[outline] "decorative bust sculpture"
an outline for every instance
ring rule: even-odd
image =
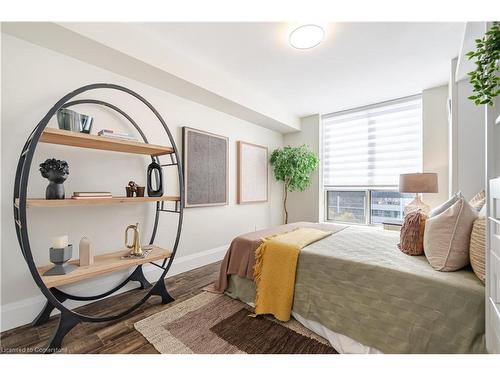
[[[67,178],[69,174],[69,166],[67,162],[62,160],[57,160],[54,158],[48,159],[43,163],[40,164],[40,169],[41,175],[45,178],[47,178],[50,182],[46,189],[46,199],[64,199],[65,197],[64,185],[63,184]]]

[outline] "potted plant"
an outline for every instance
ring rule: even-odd
[[[500,94],[500,78],[498,74],[498,66],[500,54],[500,22],[493,22],[492,26],[486,33],[482,39],[476,39],[476,50],[468,52],[466,55],[470,61],[475,58],[476,70],[468,73],[473,89],[474,94],[468,98],[478,105],[482,105],[486,104],[493,106],[495,97]]]
[[[318,168],[318,158],[314,152],[310,151],[306,145],[303,145],[298,147],[286,146],[277,149],[273,151],[270,158],[270,162],[274,170],[274,174],[276,179],[284,182],[284,198],[283,205],[285,217],[285,224],[288,224],[287,198],[288,192],[297,191],[304,191],[311,183],[311,174]]]

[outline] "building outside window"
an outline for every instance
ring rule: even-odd
[[[422,113],[421,96],[418,95],[323,116],[323,153],[322,157],[324,189],[326,196],[325,220],[361,224],[402,223],[404,206],[414,198],[413,194],[399,193],[398,188],[399,175],[403,173],[422,172]]]

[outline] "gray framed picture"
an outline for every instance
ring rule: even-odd
[[[183,158],[185,201],[184,203],[185,207],[194,207],[224,205],[228,205],[229,173],[229,161],[228,138],[204,131],[187,127],[183,127]]]

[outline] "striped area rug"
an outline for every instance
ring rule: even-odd
[[[202,292],[194,297],[170,307],[154,315],[135,323],[135,327],[161,354],[240,354],[244,353],[255,354],[334,354],[338,353],[324,339],[308,330],[293,319],[285,323],[279,322],[269,317],[261,317],[253,318],[249,316],[252,312],[251,308],[247,305],[224,295]]]

